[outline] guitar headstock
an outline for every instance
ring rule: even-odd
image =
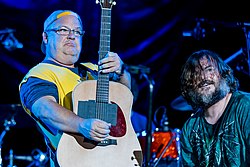
[[[116,2],[112,0],[99,0],[101,1],[97,0],[96,0],[96,4],[100,4],[102,8],[104,8],[111,9],[113,5],[116,5]]]

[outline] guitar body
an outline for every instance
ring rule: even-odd
[[[57,151],[57,158],[58,162],[61,167],[127,167],[142,166],[142,152],[141,147],[133,128],[130,120],[133,97],[131,91],[125,86],[119,83],[109,81],[109,102],[117,105],[117,120],[116,125],[111,127],[110,139],[116,142],[112,142],[109,144],[99,145],[88,140],[81,136],[63,133],[58,146]],[[96,99],[97,80],[90,80],[88,81],[84,81],[77,85],[72,93],[73,101],[74,112],[78,115],[78,105],[80,101],[92,101]]]

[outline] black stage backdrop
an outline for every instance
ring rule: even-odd
[[[248,52],[247,48],[248,40],[245,35],[248,34],[249,14],[246,1],[240,0],[236,2],[208,0],[192,0],[188,1],[180,0],[118,0],[112,8],[111,51],[117,52],[132,71],[132,75],[138,86],[138,96],[133,105],[133,110],[147,117],[151,104],[152,108],[152,118],[160,122],[163,112],[155,112],[164,107],[167,114],[170,128],[180,128],[193,111],[180,99],[179,80],[180,70],[187,57],[193,52],[200,49],[210,49],[219,53],[230,65],[235,71],[236,75],[240,81],[242,90],[249,91]],[[46,153],[43,139],[30,118],[25,114],[20,105],[18,86],[25,73],[32,67],[43,60],[44,56],[40,49],[42,38],[43,22],[52,11],[59,9],[68,9],[77,12],[82,18],[86,33],[83,38],[83,51],[81,55],[81,61],[90,61],[96,64],[98,57],[100,26],[100,5],[93,0],[38,0],[34,1],[28,0],[0,0],[0,71],[2,92],[0,105],[1,130],[4,131],[4,122],[13,116],[16,124],[5,134],[2,145],[3,149],[2,154],[3,159],[7,158],[6,163],[8,163],[9,152],[12,148],[14,155],[31,155],[36,148]],[[149,103],[149,81],[154,81],[152,103]],[[22,161],[15,160],[15,163],[25,163]],[[26,161],[26,165],[30,163]]]

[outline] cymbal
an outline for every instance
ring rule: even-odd
[[[192,105],[189,105],[185,99],[184,100],[183,96],[179,96],[173,100],[170,105],[171,105],[172,108],[179,111],[191,111],[193,110],[191,106]]]

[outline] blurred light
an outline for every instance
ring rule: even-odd
[[[45,6],[46,3],[46,7],[47,7],[56,3],[58,3],[61,1],[57,0],[50,0],[44,1],[46,0],[41,1],[27,0],[21,0],[23,1],[17,0],[1,0],[0,3],[2,3],[6,5],[7,6],[19,9],[34,9],[38,7],[42,7],[40,6],[43,5]]]
[[[31,151],[33,152],[31,153],[33,157],[33,160],[35,160],[35,163],[40,165],[43,164],[47,163],[48,159],[48,155],[47,157],[46,153],[44,153],[40,150],[39,149],[35,149]]]
[[[4,29],[6,30],[1,30],[0,33],[0,41],[2,44],[7,50],[11,51],[15,49],[19,49],[23,48],[23,44],[18,41],[16,37],[15,37],[13,33],[16,30],[10,29]]]

